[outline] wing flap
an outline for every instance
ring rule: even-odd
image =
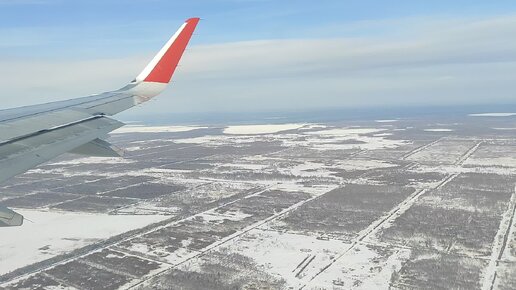
[[[93,116],[88,113],[73,109],[65,109],[67,110],[56,111],[45,114],[35,115],[28,117],[12,120],[8,122],[0,123],[0,129],[2,133],[0,137],[0,143],[32,134],[44,130],[48,130],[60,126],[90,118]]]
[[[112,144],[104,140],[100,139],[96,139],[92,141],[74,149],[68,152],[70,153],[89,156],[102,157],[122,157],[124,154],[123,150]]]
[[[124,125],[123,123],[106,117],[96,117],[90,119],[51,130],[43,131],[33,135],[0,145],[0,182],[34,167],[64,153],[72,150],[96,139],[104,137],[110,132]]]

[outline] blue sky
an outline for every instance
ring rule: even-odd
[[[0,0],[0,25],[2,29],[40,30],[55,31],[49,35],[41,35],[37,38],[53,51],[42,50],[30,51],[32,56],[46,55],[55,57],[61,55],[54,52],[55,48],[59,49],[63,41],[71,41],[65,46],[92,46],[95,50],[82,49],[89,54],[102,56],[134,53],[144,49],[155,49],[155,44],[160,44],[181,21],[192,16],[202,17],[206,21],[199,27],[198,36],[193,43],[200,44],[263,39],[342,37],[360,36],[393,32],[381,28],[357,30],[339,29],[334,27],[360,21],[385,20],[409,17],[485,17],[516,12],[516,1],[501,0],[493,1],[463,0],[446,1],[440,0],[429,1],[425,0],[353,0],[290,1],[266,0],[201,0],[179,1],[157,0],[102,0],[78,1],[54,0]],[[128,43],[132,45],[121,51],[117,49]],[[15,49],[10,54],[18,54]],[[106,43],[113,44],[105,47]]]
[[[304,110],[339,107],[397,105],[428,105],[499,102],[506,103],[515,100],[516,50],[516,1],[439,1],[396,0],[386,1],[344,1],[196,0],[187,1],[141,0],[66,1],[62,0],[0,0],[0,73],[3,77],[0,84],[5,89],[0,98],[7,107],[74,97],[116,88],[134,77],[186,17],[198,16],[203,19],[170,89],[160,98],[137,113],[169,112],[252,111]]]

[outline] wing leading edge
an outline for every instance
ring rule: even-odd
[[[132,82],[120,89],[96,95],[51,103],[5,110],[0,110],[0,183],[12,177],[60,155],[67,152],[97,156],[121,156],[121,150],[103,140],[109,132],[120,127],[125,124],[108,117],[128,109],[149,100],[162,92],[170,81],[200,19],[192,17],[185,22],[137,77]],[[0,206],[0,227],[22,225],[23,217],[7,208]]]

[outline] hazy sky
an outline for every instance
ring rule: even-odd
[[[516,103],[516,1],[436,0],[429,1],[407,0],[308,1],[236,0],[188,0],[181,1],[159,0],[103,0],[99,1],[33,0],[0,0],[0,99],[4,108],[81,96],[118,88],[133,79],[185,19],[196,16],[203,18],[170,88],[156,100],[126,114],[156,113],[219,112],[302,110],[363,106],[445,105],[452,104]]]

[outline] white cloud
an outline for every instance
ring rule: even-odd
[[[257,110],[305,109],[328,107],[383,105],[426,104],[435,105],[513,101],[516,83],[516,19],[515,15],[485,19],[423,19],[419,22],[413,18],[382,23],[387,31],[396,30],[395,36],[381,35],[347,38],[268,40],[195,46],[188,51],[174,79],[173,87],[160,98],[136,112],[252,111]],[[3,88],[2,103],[9,105],[15,105],[98,92],[98,90],[116,88],[135,76],[151,56],[122,59],[61,62],[12,60],[0,62],[0,84]]]

